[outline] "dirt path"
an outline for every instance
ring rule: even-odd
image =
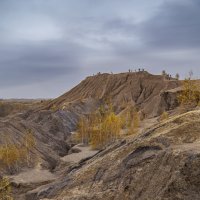
[[[90,146],[83,146],[80,144],[77,145],[72,148],[80,149],[79,150],[81,151],[78,153],[73,153],[69,155],[65,156],[62,158],[61,159],[62,161],[72,163],[78,163],[83,159],[85,159],[93,156],[97,153],[99,152],[95,150],[92,150]]]
[[[40,164],[39,164],[33,169],[28,169],[16,175],[10,176],[11,181],[18,184],[30,184],[41,183],[50,181],[55,180],[56,176],[49,171],[50,170],[45,170],[41,168]]]

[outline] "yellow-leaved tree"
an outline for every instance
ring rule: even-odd
[[[77,132],[78,132],[77,136],[77,140],[81,142],[82,144],[86,144],[87,145],[89,141],[89,137],[88,130],[89,124],[88,119],[85,118],[87,117],[81,117],[77,126]]]
[[[194,73],[190,72],[189,77],[190,78],[186,78],[183,82],[183,84],[182,86],[183,90],[181,92],[178,96],[178,102],[182,105],[197,105],[199,103],[200,99],[200,89],[194,80],[192,80],[192,74]]]
[[[118,116],[113,112],[109,112],[102,120],[98,120],[101,122],[93,127],[93,131],[91,133],[91,143],[93,148],[101,148],[110,143],[116,140],[119,136],[120,131],[122,126],[120,117]]]
[[[165,110],[165,113],[164,111],[160,117],[160,121],[164,121],[168,119],[169,119],[169,115]]]
[[[36,145],[35,140],[33,134],[31,130],[28,130],[23,140],[20,144],[15,144],[11,142],[13,140],[6,135],[4,138],[5,143],[1,145],[0,150],[0,168],[5,174],[5,172],[9,173],[13,173],[19,170],[19,165],[24,165],[25,161],[26,161],[28,166],[31,161],[34,161],[31,157],[30,153],[35,146]],[[9,200],[13,199],[11,193],[11,188],[10,184],[9,179],[5,177],[1,177],[0,180],[0,200]]]
[[[78,141],[86,145],[91,144],[94,149],[105,147],[104,146],[107,144],[116,140],[119,136],[120,131],[122,126],[121,118],[112,111],[112,106],[113,105],[109,104],[106,109],[104,106],[100,106],[100,107],[97,111],[86,116],[80,118],[77,128],[77,137]]]
[[[11,193],[11,188],[9,180],[7,177],[3,177],[0,181],[0,199],[3,200],[13,200]]]
[[[129,122],[130,120],[130,122],[127,128],[128,128],[128,135],[130,135],[134,134],[138,132],[138,129],[140,125],[140,120],[138,112],[136,110],[132,110],[134,111],[131,111]]]
[[[34,148],[36,144],[35,139],[33,135],[33,133],[31,129],[29,129],[25,135],[22,143],[24,146],[25,147],[20,150],[22,150],[21,153],[22,159],[25,155],[26,159],[27,165],[30,166],[31,162],[33,159],[31,157],[31,152],[33,148]]]

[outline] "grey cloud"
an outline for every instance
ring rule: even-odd
[[[34,82],[38,82],[39,81],[41,83],[46,80],[52,79],[53,80],[57,77],[67,73],[72,73],[73,68],[69,68],[57,67],[58,68],[50,67],[43,67],[43,65],[38,65],[37,67],[33,66],[29,67],[23,66],[22,65],[18,66],[17,67],[16,64],[14,68],[9,67],[9,70],[6,68],[1,69],[0,80],[1,88],[15,86],[19,85],[23,85],[30,84]],[[17,83],[16,81],[17,79]]]
[[[199,39],[200,31],[200,4],[198,0],[185,1],[172,1],[164,3],[161,8],[156,15],[152,18],[148,20],[140,26],[140,34],[142,35],[142,39],[146,42],[146,45],[148,45],[159,48],[171,49],[194,48],[200,48],[200,37]]]
[[[65,42],[66,47],[62,45],[55,44],[51,45],[47,44],[39,45],[33,45],[12,46],[12,45],[6,48],[0,48],[0,52],[6,51],[5,55],[0,54],[0,71],[1,69],[0,78],[0,84],[1,88],[4,87],[10,87],[13,85],[17,85],[30,84],[34,82],[43,82],[51,79],[52,81],[58,77],[64,75],[76,73],[80,68],[80,64],[79,59],[81,59],[81,54],[77,60],[76,58],[80,52],[78,51],[79,47],[76,47],[69,43],[68,42],[68,46]]]
[[[199,63],[200,43],[199,39],[200,29],[200,16],[199,12],[200,4],[198,0],[156,0],[152,1],[142,0],[101,0],[72,0],[35,0],[31,1],[23,0],[2,0],[0,3],[0,68],[1,72],[0,77],[0,88],[6,96],[12,96],[13,88],[17,88],[28,85],[36,90],[37,86],[31,86],[38,82],[41,85],[55,86],[51,96],[57,95],[56,90],[60,91],[64,88],[68,88],[75,84],[74,80],[79,81],[86,75],[90,75],[99,71],[116,72],[128,70],[131,67],[144,67],[155,73],[159,73],[164,68],[173,73],[181,70],[183,76],[191,69],[200,74]],[[44,89],[39,87],[35,96],[41,97],[44,93]],[[19,93],[19,97],[26,96],[24,91]]]
[[[124,35],[125,36],[132,36],[130,35],[134,36],[134,34],[136,34],[137,27],[135,23],[134,19],[131,18],[127,19],[119,18],[115,18],[110,20],[109,20],[104,23],[102,27],[102,31],[103,30],[107,32],[119,33]]]

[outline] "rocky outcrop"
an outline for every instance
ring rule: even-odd
[[[178,101],[178,96],[182,91],[183,90],[182,87],[179,87],[169,90],[164,91],[160,94],[161,98],[160,104],[159,108],[160,106],[160,114],[165,111],[168,111],[176,109],[176,108],[181,105],[180,104]]]
[[[60,157],[65,156],[68,152],[70,148],[69,144],[67,142],[71,134],[71,131],[75,130],[80,116],[84,115],[89,113],[98,107],[98,101],[91,99],[86,99],[88,100],[74,101],[73,103],[69,103],[66,109],[57,107],[54,109],[44,109],[44,106],[39,106],[31,110],[26,111],[5,117],[6,118],[0,118],[0,144],[4,144],[6,142],[18,144],[22,141],[28,130],[32,130],[33,135],[36,141],[36,147],[32,150],[32,154],[38,156],[41,161],[44,168],[53,169],[60,163]]]
[[[199,192],[200,182],[200,137],[199,133],[200,127],[200,111],[193,111],[188,113],[172,118],[165,122],[157,125],[137,136],[128,138],[125,140],[115,143],[86,162],[82,167],[65,174],[65,178],[61,181],[48,187],[42,189],[35,197],[35,199],[40,198],[63,200],[108,200],[113,199],[118,200],[122,199],[133,200],[162,200],[160,199],[173,200],[181,199],[188,200],[193,199],[198,200],[200,196],[200,190]]]

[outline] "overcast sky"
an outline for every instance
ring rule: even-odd
[[[99,71],[104,72],[119,72],[128,71],[128,69],[144,68],[153,73],[159,74],[164,69],[172,74],[180,73],[182,77],[186,76],[189,71],[193,70],[195,77],[200,77],[200,0],[194,0],[86,0],[0,0],[0,98],[50,98],[59,96],[81,81],[86,76],[91,75]]]

